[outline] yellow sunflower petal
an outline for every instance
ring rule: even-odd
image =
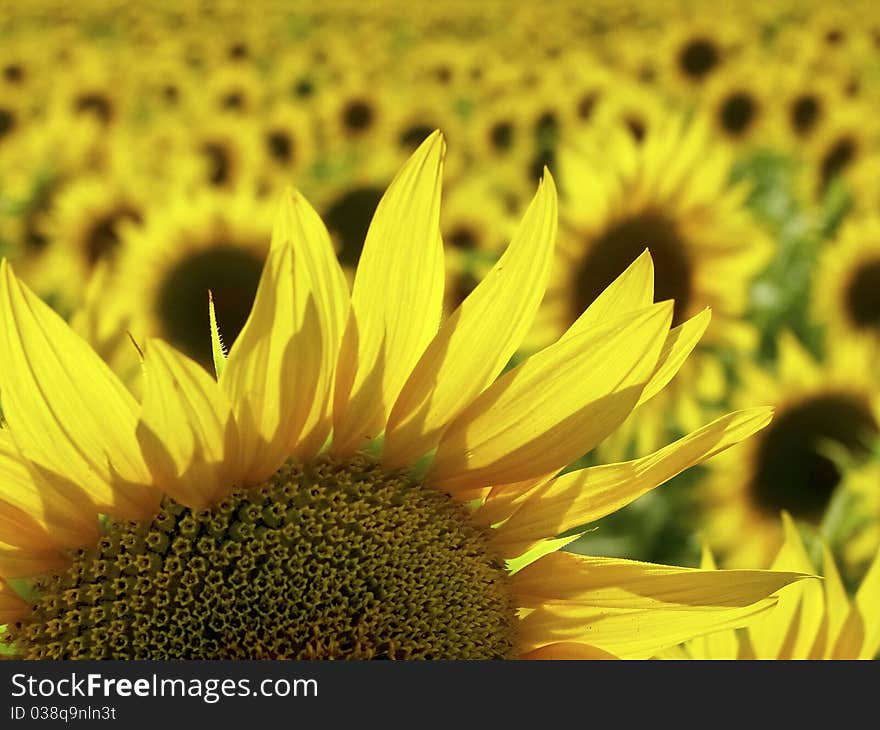
[[[693,658],[702,659],[732,660],[737,658],[739,651],[739,643],[736,632],[732,630],[726,630],[711,633],[694,639],[687,643],[688,652]],[[703,542],[700,569],[705,571],[718,569],[709,545]]]
[[[48,546],[71,547],[89,544],[97,538],[99,513],[85,494],[76,486],[56,479],[53,483],[40,478],[37,468],[28,464],[17,450],[8,429],[0,429],[0,539],[13,545],[35,549]]]
[[[652,454],[633,461],[596,466],[570,472],[535,488],[521,500],[519,508],[496,531],[495,542],[506,558],[518,554],[540,539],[554,536],[601,518],[617,510],[686,469],[711,457],[750,436],[771,422],[771,408],[753,408],[727,415]]]
[[[51,549],[36,550],[28,549],[22,549],[4,542],[0,542],[0,574],[8,578],[28,578],[38,576],[67,567],[70,563],[70,558],[59,550]]]
[[[654,368],[671,320],[672,302],[665,302],[636,311],[551,345],[496,381],[473,402],[448,428],[440,443],[429,479],[437,486],[450,491],[518,481],[555,471],[590,450],[627,418]]]
[[[330,380],[332,376],[331,357],[335,357],[339,337],[341,310],[347,306],[341,274],[335,261],[326,231],[314,212],[298,194],[285,195],[276,219],[270,253],[264,268],[249,318],[230,351],[220,382],[228,394],[240,428],[242,460],[246,482],[256,483],[271,475],[306,437],[314,438],[313,431],[324,430],[315,438],[323,443],[329,431]]]
[[[234,487],[240,476],[240,469],[237,457],[237,430],[226,395],[211,376],[199,365],[160,340],[152,339],[147,344],[144,363],[145,379],[142,412],[137,434],[144,456],[157,487],[181,503],[194,509],[205,509]]]
[[[672,379],[678,372],[705,332],[711,319],[711,311],[707,308],[692,318],[671,330],[660,354],[655,372],[646,386],[639,401],[639,405],[643,404],[659,393]]]
[[[508,249],[490,272],[443,325],[424,353],[404,387],[391,412],[385,438],[383,462],[391,466],[406,465],[436,446],[444,427],[464,410],[470,402],[496,379],[519,346],[530,327],[545,291],[557,228],[557,201],[554,181],[548,171]]]
[[[128,519],[141,519],[151,514],[157,505],[157,493],[149,487],[149,476],[140,454],[135,435],[138,404],[110,369],[64,321],[14,276],[10,267],[4,260],[0,266],[0,388],[2,392],[4,415],[18,447],[24,456],[50,473],[80,486],[101,511]]]
[[[859,659],[874,659],[880,651],[880,552],[878,552],[860,586],[855,596],[855,604],[862,618],[864,629],[864,636]]]
[[[616,660],[618,657],[597,647],[584,643],[566,642],[557,642],[559,643],[548,644],[521,655],[519,659],[526,660]]]
[[[598,326],[609,319],[614,318],[631,311],[644,308],[653,303],[654,291],[654,271],[653,260],[647,248],[597,297],[562,336],[563,339],[579,334],[590,328]]]
[[[351,313],[341,349],[335,393],[333,450],[341,454],[360,448],[384,430],[389,412],[411,372],[437,331],[441,317],[444,281],[443,247],[439,230],[439,217],[442,171],[445,144],[439,132],[435,132],[420,146],[394,179],[379,204],[368,231],[353,285]]]
[[[827,619],[826,634],[826,646],[833,647],[836,643],[850,610],[850,603],[834,559],[832,552],[827,544],[823,544],[823,565],[825,604],[825,611]]]
[[[526,651],[554,642],[585,642],[623,658],[648,658],[664,648],[711,632],[737,627],[747,622],[757,613],[773,605],[771,595],[785,585],[805,577],[801,574],[766,571],[705,571],[605,558],[589,557],[557,552],[543,558],[512,577],[511,588],[520,605],[534,608],[521,622],[520,637]]]
[[[815,643],[822,624],[824,613],[824,601],[822,584],[817,581],[806,581],[781,592],[777,606],[749,627],[751,642],[759,659],[807,659]],[[785,535],[784,543],[772,565],[772,569],[810,573],[815,570],[809,558],[793,521],[787,513],[782,515]]]
[[[0,579],[0,625],[12,623],[25,616],[30,609],[30,606],[16,594],[4,580]]]

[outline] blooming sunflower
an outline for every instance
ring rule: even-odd
[[[742,384],[733,401],[739,406],[761,402],[771,402],[777,412],[773,424],[741,449],[732,450],[711,464],[706,487],[706,534],[711,544],[727,552],[730,564],[765,565],[783,541],[777,516],[784,509],[797,519],[819,525],[843,476],[842,463],[860,464],[869,457],[871,445],[880,432],[880,403],[868,349],[849,342],[833,349],[829,363],[818,364],[791,335],[780,338],[778,374],[774,375],[753,364],[741,368]]]
[[[567,193],[563,206],[560,242],[548,291],[528,344],[540,345],[556,337],[648,246],[657,272],[657,300],[674,299],[673,325],[678,326],[711,306],[714,315],[706,333],[705,344],[747,350],[752,344],[752,332],[742,318],[747,306],[749,281],[765,262],[771,246],[744,206],[745,188],[727,184],[731,160],[728,147],[711,145],[703,121],[687,126],[682,120],[668,116],[663,124],[655,125],[640,144],[620,128],[583,137],[579,146],[560,153],[563,188]],[[701,378],[700,393],[681,388],[668,392],[654,410],[666,420],[671,409],[681,418],[700,414],[696,396],[708,401],[717,400],[720,386],[714,357],[696,357],[690,379]],[[651,433],[666,435],[653,427],[637,429],[648,438],[643,448],[656,448],[659,442]]]
[[[827,545],[823,545],[824,582],[804,581],[781,590],[778,604],[741,631],[728,630],[700,637],[663,652],[663,658],[728,660],[733,659],[874,659],[880,650],[880,553],[876,554],[852,601],[848,596],[832,553]],[[770,568],[776,570],[815,573],[816,569],[790,516],[783,512],[784,542]],[[704,547],[702,568],[708,570],[716,568],[711,551]]]
[[[3,264],[0,279],[0,378],[8,427],[0,432],[0,574],[8,578],[42,576],[29,585],[0,583],[0,616],[15,652],[24,657],[355,658],[640,657],[711,630],[740,625],[773,603],[767,597],[800,574],[758,571],[702,571],[554,552],[560,532],[614,510],[677,471],[714,454],[767,424],[767,408],[732,414],[641,460],[553,475],[618,424],[645,391],[666,381],[690,349],[669,335],[672,303],[653,304],[644,264],[616,281],[560,341],[499,378],[539,305],[551,259],[557,219],[554,186],[548,174],[501,261],[454,314],[440,325],[444,272],[438,219],[443,141],[437,132],[420,147],[391,184],[370,226],[351,296],[320,218],[298,193],[284,199],[251,317],[226,358],[213,326],[217,378],[159,339],[145,342],[143,399],[139,406],[103,362]]]
[[[827,323],[829,336],[836,339],[842,336],[866,337],[880,343],[880,217],[876,214],[847,220],[838,235],[836,241],[825,250],[818,269],[814,315],[818,321]]]

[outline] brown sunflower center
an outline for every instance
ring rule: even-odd
[[[612,224],[588,243],[588,251],[576,268],[573,282],[571,318],[573,322],[647,247],[650,251],[655,269],[655,301],[674,300],[673,325],[681,323],[686,317],[692,294],[692,268],[687,252],[687,246],[675,222],[663,214],[655,211],[645,211]]]
[[[750,127],[757,115],[757,106],[751,95],[746,92],[734,92],[725,99],[720,108],[720,120],[723,129],[733,137],[742,136]]]
[[[16,120],[15,116],[11,110],[0,107],[0,139],[14,131],[16,124]]]
[[[846,291],[846,305],[851,321],[859,329],[880,329],[880,258],[863,264],[855,272],[850,281]]]
[[[466,223],[462,222],[452,227],[452,228],[445,238],[446,242],[458,249],[469,251],[474,250],[478,248],[481,237],[480,231]]]
[[[693,38],[681,50],[678,61],[681,69],[690,79],[701,80],[720,63],[720,53],[714,42],[707,38]]]
[[[10,63],[3,67],[3,76],[7,82],[17,85],[21,84],[26,78],[26,72],[24,67],[17,63]]]
[[[806,135],[814,129],[819,119],[821,111],[820,101],[817,97],[811,94],[805,94],[796,98],[791,105],[789,109],[789,113],[792,126],[795,132],[800,136]]]
[[[364,132],[372,126],[375,118],[375,113],[371,105],[366,100],[356,100],[348,103],[343,110],[343,124],[346,130],[356,133]]]
[[[407,150],[414,150],[434,131],[435,127],[428,124],[415,123],[402,131],[398,138],[398,143],[401,148]]]
[[[514,128],[511,122],[501,121],[492,126],[489,132],[489,138],[490,144],[495,151],[505,152],[511,149],[514,143]]]
[[[330,233],[334,235],[339,249],[337,253],[340,263],[344,266],[355,268],[359,260],[368,228],[378,204],[384,193],[383,188],[368,186],[346,191],[329,206],[322,217]]]
[[[267,133],[265,137],[266,148],[272,158],[281,163],[288,164],[294,160],[295,152],[295,146],[294,141],[290,134],[283,130],[274,130]]]
[[[111,257],[119,246],[120,242],[118,227],[125,221],[130,221],[134,223],[139,223],[143,220],[141,214],[136,210],[127,206],[122,206],[98,218],[90,227],[85,238],[85,257],[90,267],[95,265],[100,260]]]
[[[210,184],[218,187],[223,186],[230,182],[233,174],[233,156],[228,147],[220,142],[207,141],[200,146],[199,150],[206,163],[207,169],[207,179]]]
[[[343,462],[324,460],[303,467],[286,465],[260,487],[233,492],[211,510],[193,511],[167,499],[152,523],[109,522],[98,547],[77,554],[70,569],[38,584],[39,597],[31,614],[10,630],[11,641],[21,656],[34,658],[211,659],[399,659],[422,658],[463,659],[510,658],[515,652],[515,609],[510,600],[506,570],[491,548],[486,530],[472,524],[465,507],[401,474],[388,474],[366,459]]]
[[[98,92],[91,93],[85,93],[77,97],[74,103],[75,111],[93,115],[97,120],[103,124],[109,123],[115,114],[111,100],[103,94]]]
[[[829,393],[812,397],[778,414],[772,423],[760,436],[750,484],[751,493],[755,506],[775,519],[782,510],[787,510],[796,518],[819,522],[841,477],[841,472],[831,457],[834,449],[841,449],[853,459],[864,458],[871,440],[878,435],[878,425],[868,405],[863,399],[853,395]]]
[[[264,262],[256,247],[242,242],[218,241],[210,247],[187,256],[175,264],[167,273],[158,289],[154,306],[156,315],[161,323],[163,337],[196,360],[207,366],[212,362],[212,357],[209,333],[208,295],[209,289],[213,294],[218,322],[226,343],[231,346],[244,325],[251,309]]]

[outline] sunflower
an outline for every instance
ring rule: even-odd
[[[207,326],[207,313],[204,305],[209,289],[217,296],[219,313],[226,323],[226,333],[231,343],[244,324],[250,310],[268,249],[267,240],[271,229],[272,211],[269,203],[246,191],[230,194],[203,191],[190,197],[180,197],[159,214],[148,210],[142,227],[121,229],[122,247],[104,297],[105,306],[130,321],[129,327],[136,338],[160,336],[191,357],[207,365],[212,360],[210,348],[201,336]]]
[[[258,114],[263,101],[264,85],[257,71],[239,64],[225,64],[216,72],[208,75],[203,91],[204,96],[201,104],[210,116],[218,114],[226,116],[253,115]]]
[[[759,565],[767,563],[783,540],[777,517],[783,509],[799,520],[819,525],[843,476],[843,463],[857,465],[869,458],[871,445],[880,433],[880,400],[868,350],[851,343],[833,348],[830,362],[818,364],[791,335],[780,338],[778,374],[773,375],[754,364],[741,367],[742,383],[734,402],[740,406],[757,402],[771,402],[777,413],[772,425],[743,448],[732,451],[711,464],[705,489],[706,531],[711,544],[724,551],[732,564]]]
[[[387,139],[394,106],[391,95],[379,85],[366,78],[353,76],[332,87],[320,100],[319,121],[323,135],[332,149],[344,148],[349,145],[365,145],[380,139]]]
[[[772,95],[777,101],[769,109],[773,123],[773,137],[786,147],[801,152],[806,149],[813,138],[820,135],[828,123],[845,101],[828,74],[809,73],[802,66],[794,65],[793,67],[778,70],[772,83]]]
[[[141,225],[146,214],[147,202],[135,182],[121,177],[107,178],[102,175],[84,175],[74,178],[57,196],[45,228],[50,243],[44,265],[53,274],[56,283],[54,289],[61,294],[67,303],[73,302],[99,261],[113,262],[117,257],[122,238],[122,227]]]
[[[677,119],[668,117],[639,144],[627,132],[619,129],[585,136],[579,148],[566,149],[560,156],[562,180],[566,193],[559,246],[549,288],[528,344],[541,345],[559,335],[647,246],[657,269],[657,300],[675,300],[674,326],[710,307],[714,313],[704,346],[750,348],[754,337],[742,318],[748,302],[748,284],[769,254],[769,244],[744,207],[745,189],[727,185],[731,159],[727,148],[710,144],[704,123],[696,122],[689,126]],[[673,417],[685,419],[688,412],[699,417],[695,394],[712,401],[719,397],[716,369],[705,356],[695,359],[689,381],[698,377],[712,388],[703,394],[675,387],[655,407],[665,423],[672,408]],[[644,448],[655,448],[665,433],[647,427],[638,429]]]
[[[260,136],[265,164],[276,178],[285,179],[287,184],[309,172],[315,159],[316,143],[316,136],[312,121],[295,103],[283,101],[273,105],[270,113],[263,115],[259,122]]]
[[[880,216],[874,215],[851,218],[845,222],[836,239],[823,253],[817,274],[817,283],[814,312],[817,321],[827,323],[829,336],[836,339],[842,336],[866,336],[880,344]]]
[[[801,575],[758,571],[703,571],[555,552],[559,530],[604,515],[678,471],[725,448],[767,423],[766,408],[731,415],[643,460],[548,477],[622,420],[644,389],[663,382],[687,349],[668,341],[671,303],[650,305],[642,269],[618,281],[559,342],[497,380],[539,304],[550,263],[556,212],[552,178],[546,177],[502,261],[452,316],[440,325],[444,269],[438,225],[443,143],[434,133],[394,179],[373,220],[351,296],[321,220],[298,193],[285,197],[252,313],[227,358],[213,327],[216,378],[162,340],[145,341],[143,401],[139,406],[101,360],[19,281],[5,261],[0,276],[0,378],[8,427],[0,432],[0,574],[8,578],[39,576],[16,593],[8,582],[0,583],[0,620],[7,622],[7,640],[22,657],[356,658],[639,657],[712,630],[741,625],[773,603],[767,597]]]
[[[880,650],[880,552],[876,554],[852,601],[848,596],[832,553],[826,544],[822,546],[824,582],[804,581],[781,590],[778,604],[740,632],[729,630],[691,640],[683,645],[663,652],[662,657],[681,659],[806,659],[873,660]],[[815,573],[816,569],[790,516],[783,512],[784,541],[771,566],[773,570]],[[716,568],[710,551],[704,549],[702,568],[708,571]]]
[[[804,182],[804,196],[808,201],[820,202],[830,191],[834,182],[840,178],[846,179],[851,171],[870,155],[870,151],[877,149],[877,143],[880,138],[880,127],[864,103],[847,102],[836,109],[826,125],[812,140],[806,151],[808,167]]]
[[[707,115],[717,136],[735,145],[742,145],[765,139],[768,118],[772,105],[772,89],[765,70],[757,59],[750,58],[727,65],[707,82],[702,92],[700,105]]]
[[[704,83],[715,73],[719,71],[735,49],[739,41],[736,25],[731,19],[715,18],[711,21],[706,18],[697,17],[671,24],[670,32],[657,39],[662,67],[662,77],[684,89],[692,89]]]

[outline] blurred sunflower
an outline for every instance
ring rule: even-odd
[[[740,632],[729,630],[698,638],[664,651],[660,657],[674,659],[722,660],[743,659],[810,659],[867,660],[874,659],[880,650],[880,553],[876,554],[852,601],[848,597],[833,556],[827,545],[823,545],[823,582],[805,581],[781,590],[778,604]],[[771,566],[773,570],[815,573],[816,569],[790,516],[783,512],[784,541]],[[712,554],[705,548],[701,569],[711,570],[716,568]]]
[[[811,201],[821,201],[829,192],[833,183],[843,177],[868,155],[870,150],[876,149],[880,129],[876,120],[859,104],[847,103],[837,108],[821,131],[815,135],[806,151],[807,163],[807,174],[804,179],[804,197]]]
[[[200,91],[204,96],[204,101],[199,106],[205,108],[207,116],[220,115],[243,116],[254,115],[260,111],[263,104],[265,87],[257,70],[237,64],[226,64],[215,70],[207,77],[207,81]]]
[[[66,306],[76,301],[78,294],[98,263],[104,261],[112,264],[118,256],[124,226],[140,226],[146,214],[147,200],[136,182],[119,176],[111,178],[100,175],[83,175],[72,180],[57,196],[45,228],[49,243],[46,260],[41,264],[53,278],[52,290],[61,295]]]
[[[842,337],[853,336],[866,336],[880,345],[880,215],[847,219],[835,240],[823,253],[817,273],[814,303],[814,316],[817,321],[828,324],[827,332],[832,344]]]
[[[348,145],[364,145],[377,139],[386,140],[389,136],[389,127],[392,117],[393,104],[390,94],[380,85],[359,76],[353,76],[340,83],[334,85],[320,100],[319,116],[322,132],[329,146],[333,149],[343,148]]]
[[[266,155],[260,145],[259,131],[251,120],[199,114],[191,123],[184,137],[188,152],[178,163],[178,178],[192,178],[191,184],[196,190],[206,185],[219,190],[232,190],[253,182],[255,170],[259,169]]]
[[[312,121],[296,104],[285,101],[274,105],[270,113],[262,116],[259,123],[263,153],[262,157],[270,170],[272,178],[283,181],[288,184],[307,174],[315,162],[316,152],[316,135]]]
[[[874,441],[880,434],[880,390],[870,364],[870,352],[853,344],[835,346],[827,363],[818,364],[791,335],[780,338],[778,374],[772,375],[754,363],[741,365],[742,384],[733,401],[740,406],[759,402],[772,404],[776,413],[773,424],[744,448],[732,451],[711,464],[704,491],[706,535],[711,544],[726,553],[730,565],[766,565],[783,540],[777,515],[784,509],[796,519],[819,526],[843,477],[844,465],[865,463]]]
[[[443,143],[433,134],[393,181],[373,220],[351,296],[321,221],[299,194],[285,197],[251,316],[227,359],[213,327],[216,379],[161,339],[146,342],[144,395],[141,408],[93,351],[17,279],[5,261],[0,268],[0,378],[8,426],[0,432],[0,558],[5,578],[38,576],[25,598],[0,581],[0,620],[7,622],[6,641],[22,657],[361,658],[641,657],[704,633],[740,625],[774,603],[766,598],[801,574],[757,571],[704,571],[553,552],[567,520],[608,513],[681,469],[733,444],[767,423],[766,408],[730,415],[643,460],[548,477],[622,421],[647,384],[665,379],[682,352],[666,350],[672,303],[650,304],[642,277],[620,279],[559,342],[497,380],[538,306],[552,257],[556,209],[552,179],[545,179],[503,259],[453,316],[440,326],[444,268],[438,224]],[[368,444],[384,432],[380,457]],[[475,512],[460,503],[481,496]]]
[[[710,23],[704,18],[694,17],[690,19],[681,18],[676,22],[669,24],[669,31],[656,40],[662,45],[658,50],[663,66],[662,74],[663,78],[683,89],[691,89],[704,83],[722,67],[738,40],[734,25],[729,18],[716,18]]]
[[[767,120],[771,106],[772,90],[766,71],[756,59],[750,58],[746,61],[739,60],[734,64],[730,64],[712,76],[701,93],[701,107],[706,113],[717,136],[733,144],[740,145],[753,143],[766,138]]]
[[[218,314],[223,318],[227,338],[232,343],[245,322],[251,308],[267,252],[267,240],[271,230],[272,206],[252,193],[242,191],[234,194],[218,193],[204,190],[192,196],[173,196],[161,211],[148,211],[142,227],[122,230],[122,247],[104,296],[105,307],[129,319],[131,332],[137,340],[158,335],[203,365],[212,362],[210,346],[202,336],[208,323],[206,304],[209,290],[217,299]]]
[[[714,316],[704,338],[707,346],[735,346],[745,352],[753,343],[752,331],[742,318],[748,303],[748,284],[769,255],[769,244],[744,207],[745,188],[728,184],[730,157],[727,148],[710,144],[704,124],[668,118],[639,144],[623,130],[583,137],[580,147],[564,151],[560,158],[565,200],[556,263],[547,294],[529,343],[537,345],[557,337],[603,289],[648,247],[656,268],[657,300],[675,300],[673,326],[678,326],[711,307]],[[724,395],[715,357],[696,358],[686,389],[672,389],[654,409],[662,425],[646,425],[647,413],[640,416],[644,425],[635,429],[645,448],[654,448],[664,437],[667,420],[685,419],[687,428],[700,413],[692,380],[699,377],[704,399],[714,401]]]

